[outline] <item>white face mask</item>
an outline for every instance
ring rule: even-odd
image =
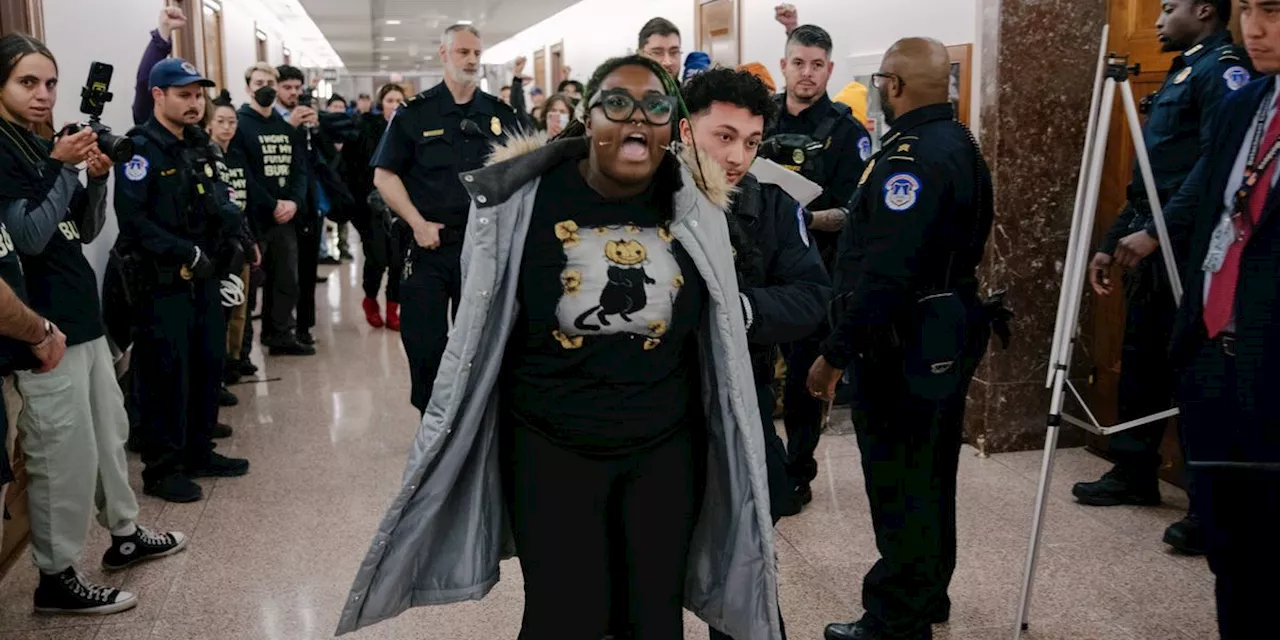
[[[554,122],[562,129],[566,127],[569,121],[569,115],[564,113],[552,113],[551,116]]]

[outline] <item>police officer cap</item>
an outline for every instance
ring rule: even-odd
[[[216,83],[203,77],[191,63],[178,58],[168,58],[158,63],[152,68],[149,78],[150,88],[166,88],[176,86],[184,86],[195,84],[205,87],[215,87]]]

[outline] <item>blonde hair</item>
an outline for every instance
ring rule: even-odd
[[[276,68],[265,62],[257,62],[246,70],[244,75],[246,86],[250,83],[253,73],[260,71],[269,74],[273,80],[278,80],[279,76],[279,73]]]

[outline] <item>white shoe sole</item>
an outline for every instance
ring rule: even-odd
[[[121,592],[129,597],[113,604],[86,609],[67,609],[35,607],[34,611],[38,614],[49,615],[73,615],[90,616],[115,614],[135,608],[138,603],[137,597],[131,593]]]
[[[102,567],[105,571],[112,572],[120,571],[133,566],[153,560],[171,556],[176,554],[184,550],[189,540],[185,535],[177,534],[181,536],[179,542],[172,548],[164,552],[140,557],[122,565],[116,566],[107,565],[104,561]]]

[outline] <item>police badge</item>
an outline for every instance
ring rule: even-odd
[[[502,131],[501,123],[498,117],[495,116],[491,118],[490,128],[492,133],[496,136],[501,135]]]

